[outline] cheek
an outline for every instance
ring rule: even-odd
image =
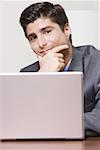
[[[67,39],[65,35],[60,35],[62,34],[58,35],[56,33],[55,37],[53,34],[52,38],[51,36],[48,41],[54,45],[56,46],[61,45],[67,43]]]
[[[53,42],[55,39],[55,35],[53,34],[50,35],[50,34],[46,35],[45,35],[42,37],[46,43],[51,42]]]
[[[61,29],[58,30],[54,31],[56,32],[53,32],[51,39],[51,41],[54,41],[59,44],[63,44],[63,42],[65,42],[67,40],[66,35],[65,33],[61,31]]]
[[[37,45],[38,44],[33,43],[35,44],[30,44],[31,49],[32,49],[36,54],[38,49]]]
[[[59,41],[59,36],[57,34],[53,34],[53,35],[47,37],[46,39],[48,44],[51,44],[49,43],[53,44],[57,44]]]

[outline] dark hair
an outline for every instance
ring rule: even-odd
[[[64,25],[69,23],[68,20],[68,19],[63,8],[60,5],[56,4],[58,5],[54,5],[51,3],[47,2],[43,2],[41,3],[36,3],[31,5],[24,10],[21,15],[20,19],[20,23],[23,28],[25,35],[27,38],[26,28],[28,24],[33,22],[39,18],[42,17],[47,17],[51,19],[52,21],[57,23],[57,25],[58,23],[62,31],[64,31]],[[70,37],[70,41],[72,41],[71,39],[71,35]]]

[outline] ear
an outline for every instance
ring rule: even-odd
[[[71,29],[69,25],[70,24],[65,24],[64,27],[64,32],[66,35],[66,36],[68,40],[71,34]]]

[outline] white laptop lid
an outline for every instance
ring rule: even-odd
[[[1,74],[0,77],[0,103],[2,107],[1,110],[2,120],[0,125],[1,135],[0,139],[38,139],[55,138],[76,139],[80,139],[84,138],[83,119],[83,104],[82,81],[82,72],[60,72],[58,73],[35,73]]]

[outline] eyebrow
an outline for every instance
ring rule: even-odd
[[[41,32],[49,28],[54,28],[51,26],[47,26],[43,28],[39,31]]]
[[[44,28],[40,29],[40,32],[42,32],[47,29],[50,28],[54,28],[51,26],[45,26],[47,27],[42,27]],[[28,38],[33,37],[37,35],[34,33],[32,33],[28,35],[27,38],[30,39]]]

